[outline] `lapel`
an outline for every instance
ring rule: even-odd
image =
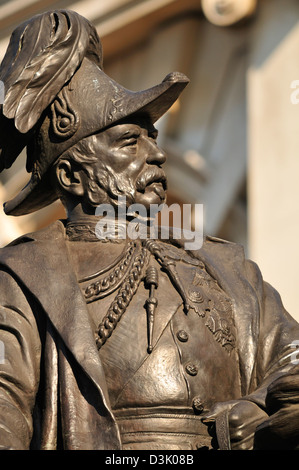
[[[169,279],[166,273],[163,276],[161,272],[160,279],[159,288],[157,289],[156,296],[158,301],[157,308],[155,313],[155,317],[153,331],[153,347],[157,346],[156,345],[170,321],[179,308],[182,308],[182,300],[180,296],[175,288],[169,289]]]
[[[0,258],[0,263],[8,267],[22,282],[39,302],[67,347],[96,386],[102,397],[104,406],[109,410],[109,401],[107,387],[103,368],[95,343],[85,302],[77,283],[76,277],[69,260],[66,246],[64,224],[58,221],[41,231],[22,237],[3,249]]]
[[[232,302],[235,327],[237,331],[237,346],[241,376],[243,394],[247,394],[250,389],[255,367],[256,360],[259,326],[259,313],[260,307],[256,293],[249,281],[246,271],[246,261],[243,246],[213,237],[207,236],[204,241],[202,247],[196,251],[188,252],[192,257],[203,261],[209,274],[216,280],[220,286],[229,296]],[[184,246],[184,239],[174,241],[176,245]]]

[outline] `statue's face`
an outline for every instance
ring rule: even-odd
[[[97,157],[97,161],[94,165],[94,172],[100,188],[105,190],[110,197],[110,202],[113,203],[117,196],[125,196],[127,199],[127,205],[134,203],[143,204],[148,211],[150,204],[160,204],[164,202],[166,197],[166,179],[164,171],[160,168],[166,159],[165,153],[158,147],[156,141],[157,135],[157,131],[149,121],[135,121],[115,125],[94,136],[93,146]]]

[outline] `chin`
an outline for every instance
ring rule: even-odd
[[[165,203],[166,201],[166,194],[165,192],[158,194],[154,191],[152,192],[138,193],[136,194],[135,203],[140,204],[144,206],[149,213],[150,209],[150,206],[155,204],[156,205],[160,205]]]

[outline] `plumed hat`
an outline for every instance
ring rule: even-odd
[[[98,132],[132,115],[139,114],[146,114],[153,123],[164,114],[178,97],[189,81],[186,76],[180,73],[171,73],[158,85],[144,91],[134,92],[127,90],[105,74],[102,65],[102,49],[100,40],[94,27],[83,17],[72,11],[59,10],[38,15],[18,27],[13,33],[5,56],[0,67],[0,79],[4,85],[5,94],[3,104],[0,108],[0,171],[11,166],[25,146],[27,153],[26,170],[31,173],[31,179],[16,197],[4,205],[5,212],[10,215],[23,215],[33,212],[54,202],[58,198],[52,189],[48,175],[50,168],[60,155],[82,139]]]

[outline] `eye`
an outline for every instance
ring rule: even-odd
[[[137,146],[138,142],[139,134],[135,133],[131,133],[123,136],[121,147],[133,147]]]
[[[138,138],[136,137],[129,137],[131,138],[127,138],[125,144],[125,146],[133,146],[137,145],[138,141]]]
[[[155,131],[150,133],[149,134],[149,138],[156,142],[157,144],[158,133],[159,132]]]

